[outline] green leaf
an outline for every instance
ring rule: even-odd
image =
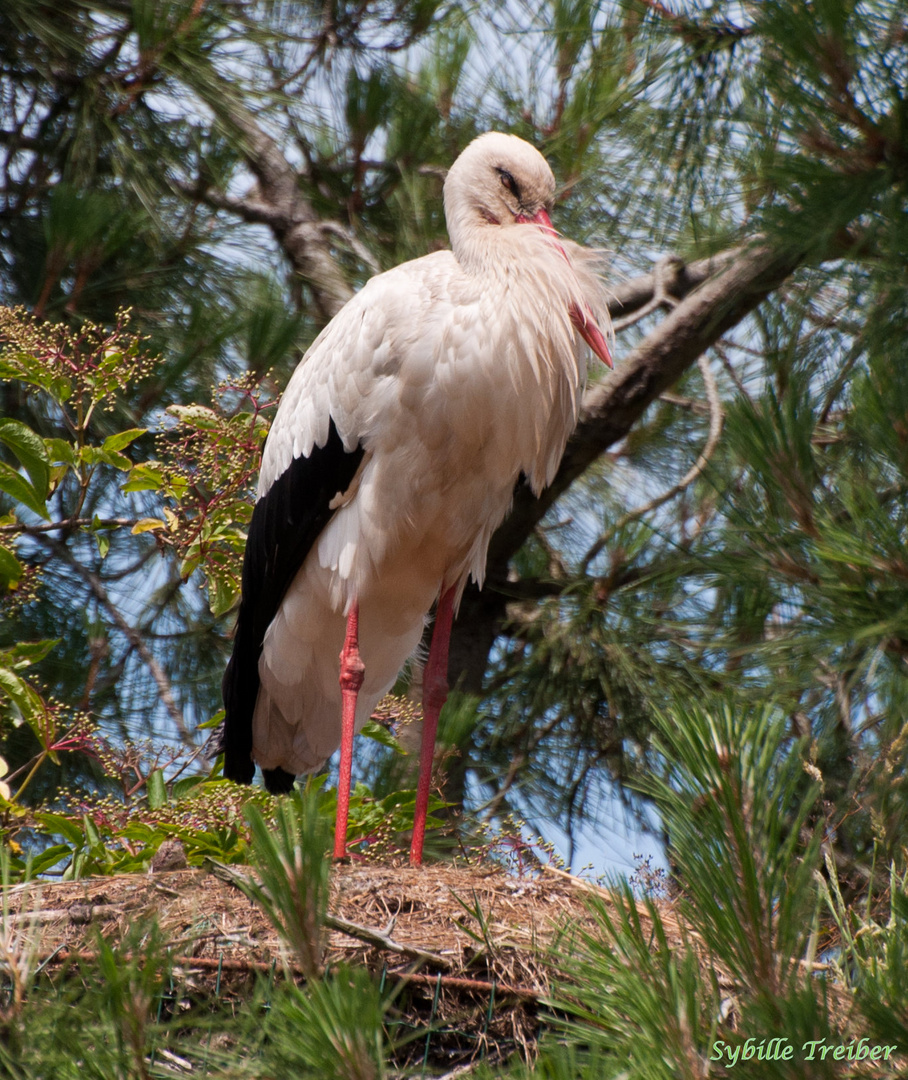
[[[103,846],[102,839],[96,824],[88,814],[84,814],[82,820],[85,837],[89,847],[95,848]]]
[[[150,463],[137,465],[133,468],[128,479],[121,489],[125,493],[147,490],[159,490],[163,484],[164,478],[161,468]]]
[[[73,851],[71,847],[65,844],[57,844],[45,849],[29,861],[28,867],[31,875],[36,876],[42,874],[56,865],[61,860],[72,857]],[[78,833],[79,839],[81,839],[81,833]]]
[[[45,828],[49,833],[61,835],[72,844],[81,846],[84,841],[84,834],[82,826],[74,819],[50,812],[39,812],[35,814],[35,821]]]
[[[220,426],[220,419],[215,411],[210,408],[200,405],[170,405],[166,411],[180,420],[183,424],[201,430],[214,430]]]
[[[161,769],[155,769],[149,775],[146,782],[146,788],[149,806],[153,809],[157,809],[166,805],[168,798],[166,786],[163,773]]]
[[[225,709],[220,709],[208,720],[197,725],[199,730],[207,730],[216,728],[224,721],[225,715]]]
[[[128,472],[133,468],[133,463],[125,454],[107,452],[102,449],[97,449],[97,459],[105,464],[109,465],[123,472]]]
[[[0,420],[0,441],[6,445],[13,451],[28,475],[34,490],[40,494],[42,503],[47,494],[49,479],[49,463],[44,440],[27,426],[16,420],[5,418]]]
[[[233,606],[239,597],[239,589],[238,584],[231,576],[222,574],[215,574],[208,577],[209,606],[213,615],[218,617],[228,612]]]
[[[143,428],[137,428],[128,430],[108,436],[102,444],[101,449],[104,453],[117,453],[121,451],[142,435],[146,433],[147,429]]]
[[[137,428],[115,434],[107,437],[101,446],[92,450],[93,460],[99,461],[125,472],[129,472],[133,467],[133,462],[120,451],[145,433],[147,429]]]
[[[6,695],[16,706],[26,721],[33,727],[36,713],[44,713],[43,702],[37,692],[11,669],[4,667],[0,667],[0,692]]]
[[[46,485],[41,493],[15,469],[5,462],[0,461],[0,491],[4,492],[42,518],[49,521],[49,515],[45,503],[47,489]]]
[[[73,394],[72,380],[61,376],[52,380],[49,388],[52,396],[62,403],[68,401]]]
[[[389,748],[400,754],[404,754],[405,752],[397,739],[387,728],[373,721],[368,721],[361,730],[360,734],[375,741],[381,745]]]
[[[0,591],[7,592],[18,583],[22,576],[23,568],[13,551],[0,544]]]
[[[189,795],[202,784],[206,782],[207,777],[200,775],[194,775],[177,780],[173,785],[172,792],[173,801],[177,801]]]
[[[143,518],[138,520],[131,530],[131,535],[137,535],[148,532],[167,528],[167,523],[161,519],[155,518]]]
[[[10,666],[13,670],[20,670],[42,660],[59,643],[60,639],[46,639],[34,642],[21,642],[0,653],[0,663]]]
[[[75,449],[71,443],[66,440],[59,438],[49,438],[44,441],[49,463],[60,463],[71,466],[75,465],[76,459]]]

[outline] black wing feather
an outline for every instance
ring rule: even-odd
[[[312,546],[334,514],[329,505],[336,495],[349,487],[365,453],[360,445],[350,452],[346,451],[332,418],[324,447],[314,447],[310,456],[295,458],[254,506],[244,557],[241,600],[233,651],[222,682],[225,716],[222,745],[224,753],[224,775],[240,783],[251,783],[255,767],[252,757],[252,720],[259,688],[258,667],[264,636],[287,591]],[[279,792],[291,790],[294,775],[279,768],[264,771],[267,790]]]

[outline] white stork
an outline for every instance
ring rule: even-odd
[[[371,279],[318,336],[290,379],[266,443],[245,554],[241,601],[233,654],[225,674],[224,773],[249,784],[257,762],[270,792],[289,791],[296,775],[316,771],[341,746],[335,856],[345,854],[353,738],[419,645],[427,615],[437,600],[435,624],[424,676],[424,722],[410,863],[421,863],[438,714],[447,696],[447,660],[452,620],[469,575],[481,585],[490,538],[509,508],[516,482],[524,475],[537,495],[553,478],[576,420],[586,373],[586,346],[611,367],[608,347],[594,313],[607,320],[591,253],[557,236],[549,218],[556,184],[546,161],[533,147],[515,136],[490,132],[473,141],[451,166],[444,185],[445,212],[452,247],[396,267]]]

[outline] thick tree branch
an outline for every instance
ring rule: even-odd
[[[255,200],[237,200],[232,209],[252,213],[254,208],[269,227],[297,273],[310,288],[320,315],[327,323],[354,293],[331,252],[328,236],[319,217],[300,187],[299,176],[274,139],[264,131],[255,115],[238,100],[228,85],[217,83],[199,89],[218,118],[236,140],[249,167],[258,180],[259,190]],[[205,191],[205,201],[214,200],[213,192]]]
[[[465,592],[452,638],[450,658],[450,681],[470,693],[481,693],[490,650],[502,626],[513,586],[508,581],[508,564],[553,503],[613,444],[625,436],[647,407],[725,333],[743,319],[786,280],[803,258],[797,252],[777,252],[759,241],[684,266],[664,262],[658,271],[615,288],[609,308],[613,316],[626,316],[651,304],[660,287],[680,302],[619,364],[617,372],[589,388],[584,398],[580,419],[553,484],[537,499],[526,485],[517,491],[511,513],[493,536],[488,558],[485,588],[480,592],[472,582]],[[456,800],[458,792],[446,791],[447,797]]]
[[[672,256],[659,260],[652,272],[610,287],[609,313],[620,329],[622,324],[629,325],[631,316],[637,316],[633,321],[638,321],[644,308],[647,313],[658,307],[665,299],[680,300],[735,261],[743,252],[744,248],[732,248],[686,264],[679,258]]]
[[[273,229],[285,229],[289,223],[284,213],[272,204],[250,195],[240,197],[228,195],[215,188],[207,187],[202,184],[175,179],[170,182],[174,187],[188,197],[217,210],[227,210],[249,223],[266,225]]]
[[[553,484],[537,499],[527,487],[517,491],[512,512],[493,537],[490,549],[490,566],[498,568],[517,552],[534,525],[542,518],[552,504],[608,448],[626,435],[651,402],[671,386],[714,342],[756,308],[763,299],[784,282],[798,264],[799,258],[790,252],[778,253],[763,243],[726,253],[712,263],[722,268],[692,292],[628,355],[615,374],[590,387],[584,397],[580,422],[571,439]],[[697,269],[698,275],[708,270],[708,266]]]

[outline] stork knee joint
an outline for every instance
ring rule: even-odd
[[[365,667],[358,655],[345,655],[341,653],[341,668],[339,681],[342,691],[359,691],[363,683]]]

